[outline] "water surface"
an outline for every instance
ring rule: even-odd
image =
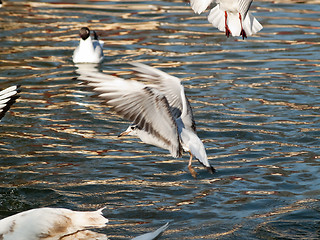
[[[282,1],[256,0],[251,6],[253,13],[264,27],[259,33],[245,40],[227,37],[207,23],[206,14],[195,15],[186,1],[179,0],[165,1],[106,1],[17,1],[6,1],[0,11],[0,71],[1,89],[17,83],[22,86],[21,97],[1,122],[0,161],[0,218],[32,208],[48,206],[69,208],[75,210],[92,210],[106,206],[105,215],[110,221],[107,227],[99,230],[113,239],[128,239],[172,221],[162,239],[319,239],[319,188],[320,131],[319,56],[320,25],[318,20],[320,12],[319,1]],[[127,78],[131,77],[128,61],[142,61],[181,78],[194,110],[199,137],[204,141],[210,162],[218,171],[213,176],[194,161],[199,178],[193,179],[187,168],[189,155],[174,160],[166,150],[140,143],[137,139],[116,137],[120,132],[127,128],[128,122],[113,113],[87,86],[79,84],[71,56],[78,43],[78,30],[84,26],[94,29],[105,43],[104,53],[107,59],[97,68],[101,71]]]

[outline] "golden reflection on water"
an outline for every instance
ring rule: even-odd
[[[36,189],[43,187],[52,189],[63,197],[62,204],[79,207],[83,209],[109,203],[108,210],[117,213],[109,229],[136,227],[140,221],[160,221],[171,218],[176,221],[166,233],[171,239],[223,239],[234,236],[246,230],[246,220],[257,220],[254,224],[268,225],[270,217],[283,215],[306,208],[317,201],[311,185],[318,186],[317,181],[304,180],[301,176],[317,166],[319,137],[317,96],[320,60],[312,55],[318,45],[319,27],[313,16],[320,12],[306,5],[320,3],[316,1],[292,1],[256,0],[252,6],[256,17],[263,23],[264,30],[244,41],[237,39],[227,39],[207,22],[207,14],[195,15],[186,0],[149,2],[138,0],[133,2],[113,1],[89,1],[90,4],[74,3],[22,2],[6,1],[0,17],[4,34],[0,39],[4,43],[0,53],[1,81],[5,84],[22,83],[21,97],[1,123],[2,127],[0,149],[2,159],[11,159],[1,165],[1,187],[12,188],[28,187]],[[151,149],[136,139],[126,138],[119,139],[115,136],[128,123],[112,112],[91,94],[91,90],[76,83],[71,55],[79,40],[78,29],[84,25],[94,28],[105,43],[104,53],[107,59],[99,68],[102,72],[127,77],[133,73],[123,64],[133,60],[148,63],[181,78],[194,110],[199,134],[207,148],[209,160],[218,172],[214,175],[207,175],[200,164],[194,163],[201,176],[196,180],[189,178],[187,171],[188,155],[175,160],[166,152],[155,148]],[[128,210],[133,211],[140,209],[139,216],[126,219]],[[109,236],[123,240],[127,235],[120,233]],[[265,201],[266,209],[259,209],[259,200]],[[298,189],[304,185],[308,187],[308,192]],[[157,190],[166,191],[163,197]],[[145,172],[145,168],[151,168],[153,172]],[[310,199],[297,201],[297,197]],[[291,190],[285,183],[293,185]],[[45,205],[56,204],[46,201]]]

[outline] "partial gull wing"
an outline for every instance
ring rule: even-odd
[[[159,238],[162,234],[168,227],[169,223],[167,223],[155,231],[153,232],[144,234],[134,238],[131,240],[154,240]]]
[[[10,108],[13,103],[15,103],[16,99],[20,97],[19,96],[18,93],[20,92],[19,87],[20,86],[12,86],[0,91],[0,119],[2,119],[5,114]]]
[[[199,14],[205,11],[210,4],[216,0],[190,0],[191,7],[194,11],[194,12]]]
[[[89,86],[94,87],[94,90],[101,93],[99,96],[105,99],[108,105],[112,106],[112,109],[125,118],[137,125],[139,129],[144,130],[147,139],[140,139],[147,143],[151,143],[169,150],[174,157],[181,156],[181,147],[176,123],[170,110],[168,102],[165,96],[158,91],[158,90],[137,81],[127,80],[110,75],[94,72],[81,72],[78,79],[87,81]]]
[[[141,63],[129,63],[134,66],[135,66],[134,70],[138,72],[138,76],[145,80],[153,83],[151,86],[155,88],[165,95],[166,99],[167,99],[174,117],[177,118],[181,117],[184,123],[187,127],[191,128],[195,131],[196,129],[192,109],[190,104],[185,94],[184,89],[179,78],[175,77],[164,72],[160,70]],[[185,112],[183,115],[183,106],[186,106]]]
[[[245,19],[251,5],[253,1],[254,0],[238,0],[239,7],[239,11],[241,14],[243,18],[244,19]]]

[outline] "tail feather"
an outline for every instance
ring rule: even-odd
[[[227,20],[227,24],[231,33],[232,36],[237,37],[235,36],[240,36],[242,28],[241,27],[241,23],[239,17],[239,13],[230,13],[228,12]],[[249,35],[248,33],[247,35]]]
[[[263,27],[253,15],[249,12],[248,13],[246,17],[243,22],[243,27],[247,35],[249,36],[256,33],[260,31]]]
[[[219,30],[224,32],[225,30],[225,16],[224,11],[220,10],[219,5],[218,5],[211,9],[211,10],[208,16],[208,21],[215,27],[219,29]]]
[[[219,5],[216,5],[210,12],[208,16],[208,20],[212,25],[220,30],[220,31],[225,32],[226,28],[225,23],[225,12],[221,10],[220,11]],[[256,33],[262,29],[263,28],[262,26],[254,16],[249,11],[246,16],[242,24],[242,26],[247,36],[251,36],[251,35]],[[232,36],[240,36],[241,32],[241,25],[239,17],[239,13],[232,13],[228,12],[227,20],[227,24],[231,32]]]

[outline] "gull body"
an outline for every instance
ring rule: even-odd
[[[102,209],[95,211],[74,211],[63,208],[38,208],[19,213],[0,220],[0,235],[2,240],[37,240],[76,239],[92,239],[91,236],[97,236],[101,237],[105,235],[95,233],[91,231],[85,230],[88,228],[100,228],[106,226],[109,220],[102,216]],[[97,238],[103,240],[107,240],[107,236],[103,238]]]
[[[176,158],[181,156],[184,150],[190,153],[190,158],[188,167],[193,177],[197,176],[191,165],[193,156],[212,173],[216,170],[209,164],[204,145],[197,135],[192,110],[189,102],[179,79],[155,68],[146,65],[141,63],[131,63],[139,78],[150,83],[146,84],[139,81],[127,80],[113,76],[95,72],[77,71],[80,75],[78,79],[87,81],[90,86],[94,87],[94,90],[101,93],[99,96],[105,99],[110,106],[119,114],[133,123],[119,136],[128,135],[138,136],[143,142],[169,150],[172,156]]]
[[[213,8],[212,8],[208,16],[208,20],[213,26],[218,28],[221,31],[225,32],[227,37],[231,36],[242,36],[243,39],[254,34],[262,29],[263,27],[251,13],[249,9],[253,1],[254,0],[190,0],[191,6],[194,11],[199,14],[207,9],[207,8],[212,2],[216,2],[218,4]]]
[[[100,63],[103,59],[104,58],[103,51],[103,41],[98,40],[97,34],[93,30],[94,38],[93,40],[91,37],[89,28],[85,27],[84,27],[80,29],[80,36],[81,38],[79,44],[75,50],[74,49],[73,58],[73,62],[76,63]]]
[[[20,97],[19,96],[18,93],[20,92],[19,87],[20,86],[12,86],[0,91],[0,120],[2,119],[5,114],[10,108],[13,103],[15,103],[16,99]]]

